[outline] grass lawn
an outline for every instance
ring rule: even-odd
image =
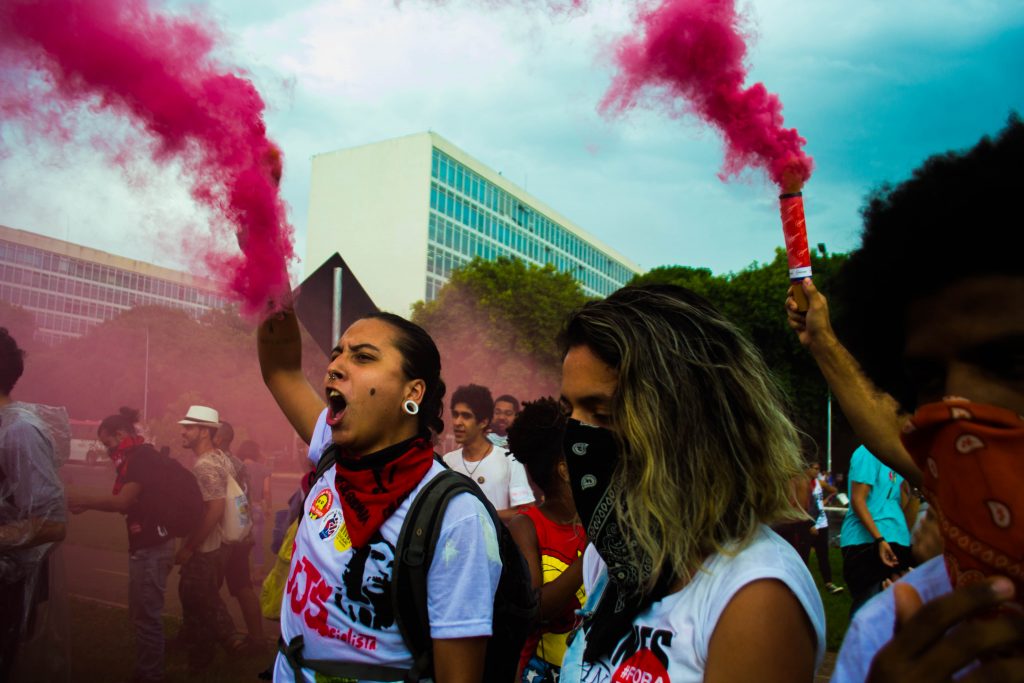
[[[824,590],[824,583],[818,571],[816,557],[812,557],[810,564],[812,573],[819,588],[824,608],[826,619],[826,642],[827,650],[834,652],[838,651],[849,624],[849,612],[851,601],[849,591],[845,590],[837,595],[832,595]],[[830,547],[830,561],[833,577],[833,582],[837,585],[842,585],[842,565],[841,552],[838,548]]]
[[[128,681],[133,673],[134,655],[133,630],[126,610],[102,605],[72,597],[69,601],[70,612],[72,681]],[[167,660],[167,683],[222,683],[250,683],[257,680],[257,674],[272,662],[274,654],[269,649],[262,658],[249,655],[228,655],[218,652],[214,665],[199,676],[188,676],[186,652],[169,650]],[[165,632],[170,643],[178,631],[180,623],[177,619],[165,618]]]

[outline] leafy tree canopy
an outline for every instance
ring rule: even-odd
[[[740,272],[714,276],[708,269],[682,266],[659,267],[636,277],[629,284],[674,284],[689,288],[707,298],[730,320],[737,324],[758,347],[788,398],[794,420],[813,442],[806,444],[807,456],[824,458],[826,438],[827,386],[809,354],[801,347],[787,324],[784,305],[787,290],[788,268],[785,250],[777,249],[773,261],[763,264],[755,263]],[[827,293],[841,265],[846,259],[845,253],[813,257],[814,280],[817,287]],[[832,306],[833,318],[841,317],[842,311]]]
[[[430,332],[441,352],[444,377],[450,388],[472,382],[488,386],[494,395],[509,393],[527,401],[557,389],[561,358],[555,340],[569,312],[587,301],[579,285],[569,274],[559,272],[552,266],[538,267],[518,259],[502,258],[489,262],[478,258],[452,273],[451,279],[434,301],[414,304],[412,319]]]
[[[126,311],[118,317],[92,328],[84,337],[69,340],[51,348],[40,347],[27,359],[25,375],[15,390],[20,400],[67,406],[72,418],[97,420],[117,412],[122,405],[146,411],[146,430],[160,446],[167,445],[175,452],[181,448],[179,421],[190,403],[203,403],[215,408],[236,428],[236,442],[251,438],[262,444],[265,452],[290,446],[293,432],[263,384],[258,366],[254,326],[230,310],[210,312],[199,321],[179,310],[146,305]],[[303,348],[308,378],[317,386],[322,378],[326,360],[308,337]]]

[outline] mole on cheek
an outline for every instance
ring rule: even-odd
[[[375,388],[371,388],[369,391],[370,396],[374,396],[376,392],[376,390]]]

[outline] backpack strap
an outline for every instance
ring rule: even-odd
[[[332,443],[322,453],[317,465],[312,482],[319,480],[326,472],[329,469],[335,465],[336,461],[338,446]]]
[[[327,471],[335,465],[336,461],[338,446],[332,443],[325,449],[317,463],[316,469],[308,474],[309,491],[311,491],[314,484],[322,478]],[[309,492],[307,492],[302,500],[308,499]],[[302,515],[300,511],[300,519]]]
[[[450,499],[461,493],[469,493],[481,500],[486,500],[482,491],[474,481],[447,468],[426,484],[416,496],[404,521],[396,545],[396,562],[392,578],[392,601],[397,625],[414,660],[414,665],[407,673],[404,681],[411,683],[433,675],[433,658],[429,616],[427,607],[428,595],[427,577],[441,529],[444,514]],[[492,519],[496,525],[501,523],[492,511]]]

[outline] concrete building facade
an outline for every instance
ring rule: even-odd
[[[503,256],[516,257],[537,265],[553,264],[559,271],[571,273],[589,296],[604,296],[624,285],[639,270],[639,266],[600,242],[560,214],[435,133],[427,132],[314,156],[312,168],[306,263],[313,268],[335,252],[341,253],[378,307],[405,315],[416,300],[433,300],[454,269],[478,256],[488,260]]]
[[[227,302],[218,292],[214,283],[177,271],[21,230],[0,226],[0,300],[22,307],[34,315],[37,327],[35,335],[38,340],[48,344],[83,335],[92,327],[138,305],[158,305],[184,310],[195,318],[212,309],[224,307]]]

